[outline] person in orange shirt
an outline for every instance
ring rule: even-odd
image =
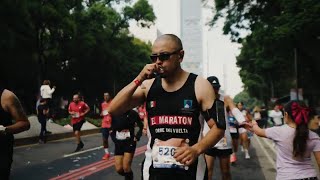
[[[73,129],[76,139],[77,143],[77,147],[75,151],[76,152],[80,151],[84,146],[83,142],[81,140],[81,133],[80,133],[82,125],[84,124],[85,120],[84,118],[85,116],[90,110],[89,106],[84,102],[80,100],[79,94],[74,94],[73,97],[73,103],[72,101],[69,105],[68,111],[72,118],[71,119],[71,124],[73,125]]]
[[[108,113],[107,108],[108,108],[112,100],[110,95],[107,91],[105,94],[104,92],[104,101],[105,102],[101,103],[101,116],[103,117],[102,120],[102,127],[101,129],[103,141],[104,151],[105,149],[105,154],[102,158],[103,160],[107,160],[110,158],[110,154],[108,148],[108,138],[110,133],[111,127],[112,118],[110,114]]]

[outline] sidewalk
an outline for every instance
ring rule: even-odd
[[[40,131],[41,126],[40,125],[36,116],[30,116],[28,117],[30,124],[30,129],[27,131],[17,134],[14,135],[15,139],[15,146],[19,146],[24,145],[38,143],[39,138],[38,138]],[[52,132],[53,133],[47,136],[47,141],[49,141],[61,139],[66,138],[73,137],[73,130],[71,126],[68,126],[64,127],[55,123],[50,123],[48,120],[47,125],[47,130]],[[83,124],[81,132],[83,136],[84,135],[96,133],[100,132],[100,128],[95,126],[87,121]]]

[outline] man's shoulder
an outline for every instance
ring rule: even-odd
[[[14,93],[9,90],[5,89],[4,89],[1,95],[1,100],[4,100],[4,104],[5,103],[13,102],[16,97]]]
[[[211,86],[208,80],[198,75],[196,75],[195,81],[196,83],[200,83],[202,86],[203,84],[210,85]],[[193,73],[190,73],[191,76]]]
[[[81,106],[88,106],[88,104],[86,102],[82,101],[78,104]]]
[[[198,92],[205,95],[208,93],[210,93],[214,94],[213,88],[212,87],[209,81],[206,79],[200,76],[197,76],[195,80],[195,85],[196,93],[198,93]]]

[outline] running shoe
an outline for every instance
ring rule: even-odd
[[[235,163],[237,160],[236,154],[234,152],[230,157],[230,163]]]
[[[242,145],[240,147],[241,152],[244,152],[244,149]]]
[[[245,150],[245,159],[250,159],[250,154],[249,156],[248,150]]]
[[[101,158],[104,160],[109,160],[110,156],[110,154],[109,153],[105,153],[105,155]]]
[[[79,144],[78,144],[76,149],[75,152],[77,152],[81,150],[82,150],[82,149],[84,146],[83,142],[81,140]]]

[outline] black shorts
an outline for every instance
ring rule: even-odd
[[[223,157],[231,155],[233,153],[232,149],[225,149],[221,150],[216,148],[210,148],[204,153],[207,155],[214,157]]]
[[[102,137],[107,140],[108,140],[108,136],[109,138],[111,128],[101,128]]]
[[[13,158],[13,149],[14,139],[12,134],[7,134],[9,135],[0,135],[0,142],[1,146],[0,151],[0,179],[9,179],[10,176],[11,166]]]
[[[116,141],[114,142],[115,144],[115,148],[114,155],[124,155],[124,153],[134,153],[136,148],[136,141]]]
[[[85,122],[85,120],[81,120],[81,121],[75,124],[73,124],[73,131],[80,131],[82,127]]]
[[[239,139],[239,133],[238,132],[236,133],[230,133],[233,140],[234,139]]]
[[[204,178],[202,179],[207,180],[208,178],[208,170],[205,166],[203,170],[203,168],[198,168],[197,166],[197,162],[194,162],[194,164],[188,167],[190,168],[186,171],[183,169],[178,169],[172,168],[174,169],[166,168],[154,168],[150,167],[149,172],[149,180],[173,180],[171,179],[178,180],[194,180],[199,179],[201,178],[197,178],[198,170],[200,173],[200,174],[204,173]],[[144,180],[146,179],[141,178]]]

